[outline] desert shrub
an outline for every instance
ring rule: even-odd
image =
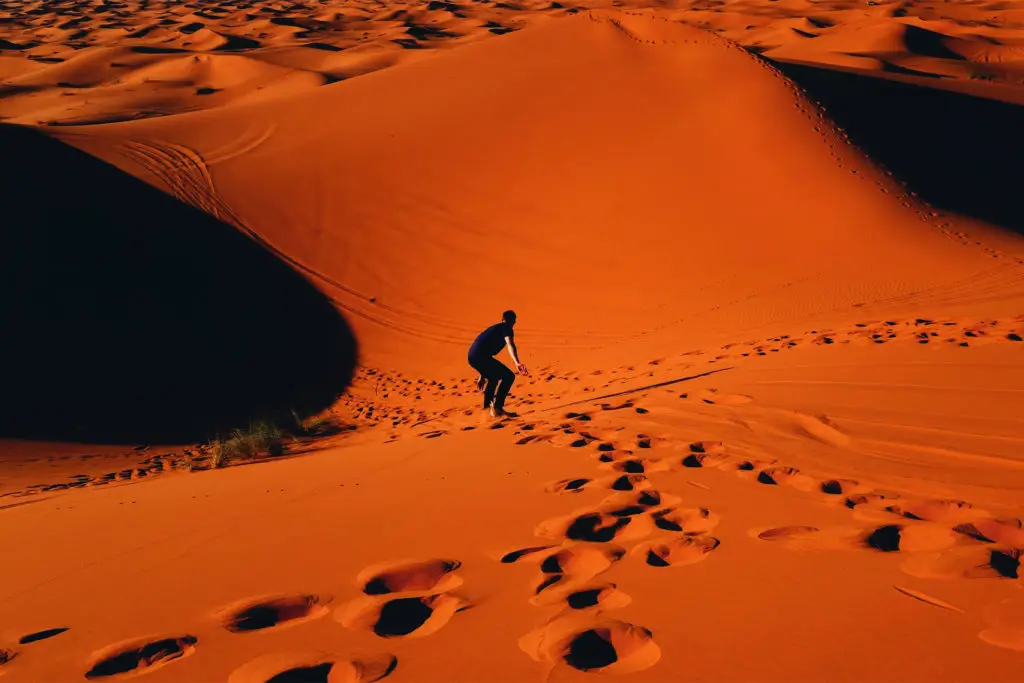
[[[250,423],[249,427],[245,429],[235,429],[228,439],[211,441],[211,456],[210,465],[214,468],[222,467],[234,460],[247,460],[262,455],[278,456],[283,454],[283,431],[272,422],[264,420]]]
[[[331,414],[320,414],[304,418],[293,410],[292,414],[295,424],[295,436],[327,436],[339,433],[344,430],[343,428]]]
[[[230,458],[228,454],[227,449],[224,442],[218,440],[211,442],[210,453],[210,468],[220,468],[225,466],[230,462]]]

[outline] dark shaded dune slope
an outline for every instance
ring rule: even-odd
[[[772,63],[827,109],[828,116],[848,132],[852,141],[935,207],[1000,225],[1024,235],[1024,204],[1019,200],[1020,184],[1024,174],[1024,106],[833,69],[778,62]]]
[[[0,145],[6,157],[0,168],[0,203],[3,207],[2,281],[0,356],[5,407],[0,412],[0,434],[5,436],[92,441],[186,441],[204,438],[250,419],[291,410],[306,413],[326,407],[351,379],[357,356],[355,336],[332,304],[299,274],[232,227],[87,154],[25,127],[0,126]]]

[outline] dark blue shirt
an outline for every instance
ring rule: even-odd
[[[469,354],[471,357],[476,356],[494,356],[499,353],[505,344],[505,337],[514,338],[512,326],[504,322],[502,322],[491,326],[484,330],[476,339],[471,346]]]

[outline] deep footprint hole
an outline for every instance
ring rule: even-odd
[[[653,550],[649,550],[647,554],[646,562],[649,566],[660,567],[669,567],[670,563],[663,557]]]
[[[647,508],[639,505],[629,505],[609,512],[610,515],[617,517],[625,517],[639,515],[647,511]]]
[[[394,569],[380,573],[372,578],[364,584],[363,592],[369,595],[379,595],[407,591],[428,591],[432,589],[446,576],[461,567],[461,562],[454,560],[432,560]]]
[[[604,668],[618,661],[618,657],[614,647],[608,638],[600,633],[594,628],[581,633],[571,640],[566,651],[563,656],[564,660],[569,666],[582,671],[589,671]]]
[[[898,525],[887,525],[878,528],[871,532],[865,540],[866,544],[870,547],[883,552],[895,552],[900,550],[901,532],[902,528]]]
[[[266,681],[266,683],[328,683],[330,671],[333,667],[333,663],[328,662],[313,666],[297,668],[284,671],[275,675]]]
[[[105,658],[96,663],[84,676],[89,679],[105,677],[133,672],[150,667],[156,664],[181,657],[190,652],[198,641],[196,637],[188,635],[175,638],[166,638],[122,651]]]
[[[595,606],[599,603],[600,594],[602,589],[596,587],[595,589],[585,590],[576,592],[568,596],[567,602],[570,607],[577,610]]]
[[[618,464],[617,469],[624,472],[632,474],[641,474],[645,472],[645,467],[643,461],[639,460],[625,460]]]
[[[525,556],[548,549],[551,546],[534,546],[513,551],[503,556],[500,560],[501,563],[514,563]]]
[[[605,519],[598,512],[581,516],[574,520],[566,531],[566,537],[573,540],[578,540],[602,543],[612,541],[619,531],[631,522],[630,517],[617,517],[611,524],[607,524]]]
[[[990,566],[1001,576],[1014,579],[1019,578],[1020,562],[1021,550],[1012,551],[998,550],[992,550],[990,556]]]
[[[661,504],[661,494],[656,491],[645,491],[640,494],[637,499],[637,504],[650,507],[656,506]]]
[[[243,608],[228,616],[224,623],[224,628],[234,633],[243,633],[265,629],[308,616],[316,609],[320,602],[320,598],[315,595],[301,595],[292,597],[270,600]]]
[[[635,489],[636,484],[643,480],[643,475],[630,475],[626,474],[618,478],[611,484],[610,488],[617,491],[631,491]]]
[[[381,637],[396,637],[408,635],[418,629],[429,619],[433,612],[432,607],[422,598],[402,598],[387,602],[382,608],[378,619],[373,628],[374,633]]]
[[[667,511],[660,513],[654,513],[653,518],[656,526],[661,529],[669,531],[678,532],[682,532],[682,527],[680,524],[673,520],[665,518],[669,511]]]
[[[541,571],[544,573],[562,573],[562,569],[559,562],[559,554],[557,553],[546,558],[541,564]]]
[[[821,483],[821,491],[826,494],[833,495],[841,495],[843,492],[842,484],[836,480],[830,480]]]

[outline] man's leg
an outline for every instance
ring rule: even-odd
[[[487,409],[492,405],[497,390],[500,377],[500,373],[495,366],[501,366],[500,362],[491,357],[470,358],[470,365],[481,374],[481,379],[487,381],[484,390],[484,408]]]
[[[500,381],[493,404],[496,411],[500,412],[504,410],[505,399],[509,393],[515,378],[515,373],[502,363],[495,359],[497,373]]]

